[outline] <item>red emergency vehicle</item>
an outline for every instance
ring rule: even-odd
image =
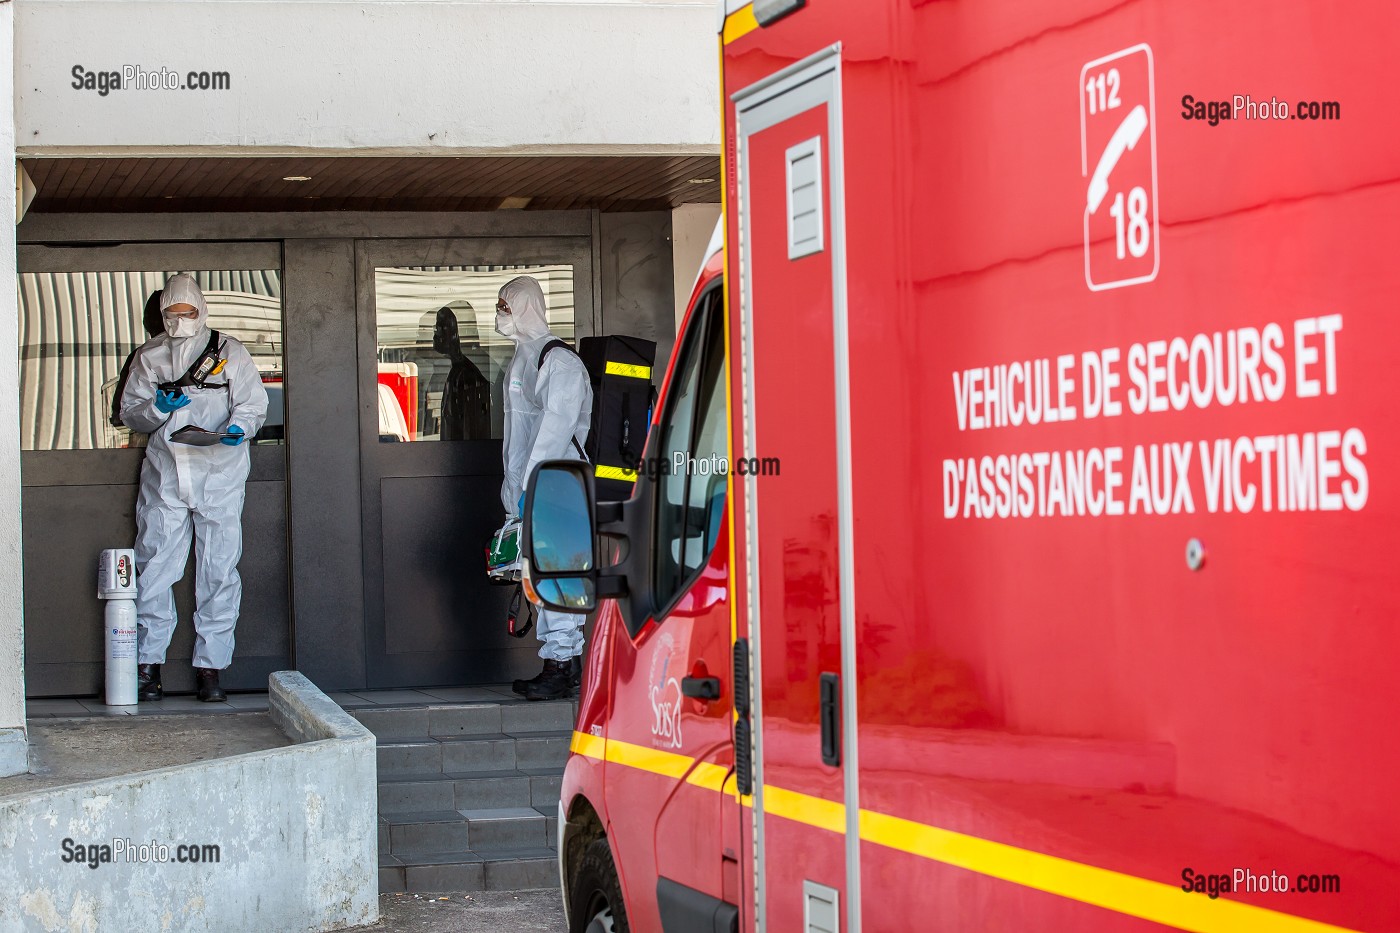
[[[707,262],[676,346],[632,499],[591,509],[581,466],[543,466],[531,485],[527,539],[532,585],[555,606],[599,606],[561,798],[559,862],[573,931],[1400,930],[1400,532],[1397,303],[1400,287],[1400,85],[1386,76],[1400,36],[1400,6],[1387,2],[902,2],[769,0],[729,11],[722,24],[726,197],[725,253]]]

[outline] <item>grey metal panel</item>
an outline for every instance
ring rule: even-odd
[[[61,486],[130,486],[134,488],[138,481],[145,450],[141,447],[117,450],[84,450],[24,451],[21,455],[22,485],[26,487]],[[250,482],[282,482],[286,475],[286,449],[283,445],[257,444],[250,447]]]
[[[131,546],[135,538],[135,485],[28,485],[22,489],[26,682],[28,696],[99,695],[103,676],[103,602],[96,598],[95,567],[102,548]],[[225,686],[235,689],[266,689],[266,673],[290,665],[290,641],[287,618],[287,570],[285,538],[285,485],[280,482],[250,482],[247,487],[243,521],[245,548],[239,567],[245,585],[233,664],[222,679]],[[182,691],[194,688],[190,660],[193,642],[193,558],[175,591],[180,620],[168,654],[164,677],[168,690]]]
[[[99,247],[73,246],[22,245],[17,250],[19,272],[82,272],[172,270],[227,270],[278,269],[281,264],[281,242],[252,242],[122,243]]]
[[[291,541],[292,605],[296,668],[323,689],[332,690],[365,686],[360,496],[358,347],[355,320],[354,243],[348,240],[291,240],[285,244],[284,257],[288,463],[288,523]]]
[[[481,671],[500,681],[538,667],[535,641],[510,638],[503,623],[511,588],[490,585],[485,574],[483,547],[501,520],[499,469],[496,475],[388,477],[380,485],[383,526],[384,550],[384,650],[391,656],[422,654],[427,661],[435,655],[454,653],[464,655],[460,678],[470,670],[470,654],[481,651],[510,652],[513,661],[507,669]]]
[[[16,229],[19,243],[60,243],[66,241],[89,243],[152,240],[176,241],[225,240],[288,240],[314,238],[482,237],[589,236],[591,223],[589,210],[570,211],[502,211],[471,213],[403,212],[271,212],[99,214],[81,213],[29,213]]]
[[[664,372],[675,342],[674,292],[670,211],[637,213],[604,213],[600,215],[601,295],[601,334],[631,334],[657,343],[656,378]]]

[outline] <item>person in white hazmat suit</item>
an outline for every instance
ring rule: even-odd
[[[499,292],[495,330],[515,343],[515,351],[505,374],[503,459],[505,472],[501,497],[509,520],[522,513],[524,485],[539,462],[556,459],[584,459],[583,448],[589,431],[592,391],[586,367],[576,353],[557,347],[540,361],[540,353],[553,337],[548,327],[545,300],[540,284],[532,276],[519,276],[506,283]],[[580,680],[585,615],[542,609],[538,613],[538,631],[544,668],[534,679],[515,681],[514,690],[532,700],[567,698]]]
[[[207,325],[208,308],[194,277],[180,273],[167,281],[160,303],[165,331],[138,349],[122,398],[121,417],[125,426],[150,435],[139,483],[135,553],[138,572],[138,698],[145,701],[162,699],[161,668],[177,622],[173,585],[183,577],[193,531],[196,573],[195,645],[193,658],[199,699],[208,702],[225,701],[218,674],[231,663],[242,589],[237,567],[242,551],[241,517],[251,457],[244,441],[257,433],[265,419],[269,399],[251,355],[238,340],[220,333],[206,377],[192,382],[185,378],[210,348],[212,332]],[[211,446],[193,446],[169,440],[173,432],[190,425],[227,435]]]

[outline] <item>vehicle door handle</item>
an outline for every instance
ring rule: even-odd
[[[684,677],[681,682],[681,691],[684,696],[699,700],[711,701],[719,699],[721,694],[721,683],[718,677]]]
[[[841,762],[840,712],[841,708],[840,687],[840,678],[838,674],[829,672],[820,674],[820,723],[821,757],[824,764],[834,767],[839,767]]]

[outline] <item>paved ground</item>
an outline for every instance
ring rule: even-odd
[[[30,719],[30,773],[0,779],[0,797],[35,790],[285,746],[291,743],[265,712],[236,712],[219,715],[176,715]]]
[[[507,933],[563,933],[566,929],[560,895],[554,891],[525,891],[434,894],[385,894],[380,897],[381,918],[378,924],[354,928],[344,933]]]

